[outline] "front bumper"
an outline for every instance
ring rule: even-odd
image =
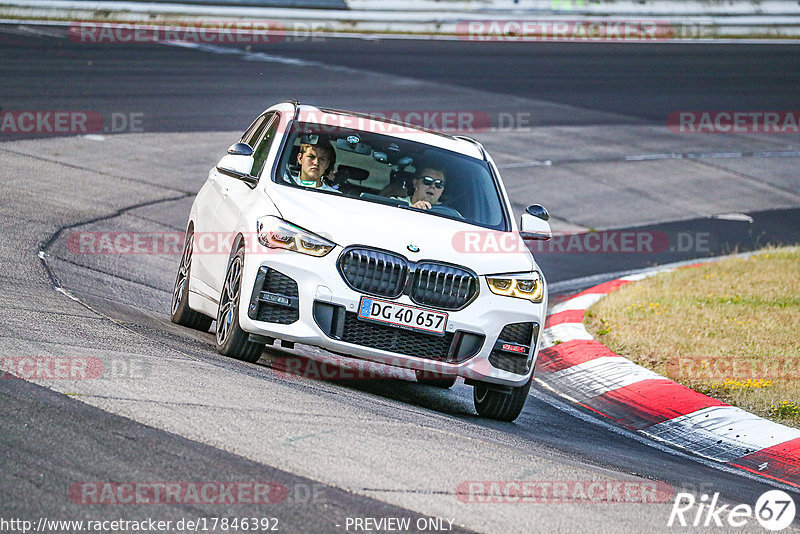
[[[509,386],[522,386],[531,375],[538,352],[538,339],[545,320],[546,301],[536,304],[526,300],[495,295],[489,290],[484,277],[479,277],[479,294],[469,305],[458,311],[430,308],[448,313],[445,335],[440,336],[361,321],[355,317],[363,294],[349,287],[337,272],[336,261],[342,249],[338,247],[321,259],[289,251],[271,250],[246,256],[243,275],[239,324],[245,332],[315,346],[332,352],[394,366],[423,371],[430,371],[447,376],[457,376]],[[407,295],[400,295],[394,302],[419,307]]]

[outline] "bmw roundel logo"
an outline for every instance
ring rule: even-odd
[[[407,247],[408,250],[415,253],[420,251],[420,248],[417,246],[413,244],[409,244]]]

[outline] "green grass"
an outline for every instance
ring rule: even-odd
[[[800,396],[800,247],[768,249],[748,258],[733,258],[689,268],[680,269],[627,285],[605,297],[587,311],[585,322],[587,328],[595,337],[617,353],[683,384],[724,401],[780,423],[800,428],[800,407],[796,404]]]

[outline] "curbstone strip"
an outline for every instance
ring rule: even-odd
[[[659,273],[675,270],[659,268],[596,285],[552,307],[542,334],[542,344],[536,365],[535,379],[580,405],[642,435],[704,457],[800,488],[800,431],[762,418],[686,387],[634,363],[612,351],[592,337],[583,325],[585,310],[607,294],[627,284]]]

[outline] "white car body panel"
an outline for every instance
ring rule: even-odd
[[[456,250],[452,241],[466,231],[483,236],[488,230],[454,220],[432,217],[424,213],[396,208],[387,217],[387,206],[365,202],[355,199],[330,195],[310,195],[304,190],[285,187],[279,184],[271,184],[280,191],[272,197],[282,218],[338,244],[361,244],[393,251],[416,261],[422,259],[434,259],[453,264],[469,266],[480,275],[501,273],[528,272],[535,269],[532,257],[517,236],[511,235],[522,253],[516,254],[501,252],[494,254],[479,252],[468,253]],[[410,243],[420,248],[420,253],[411,253],[407,248]]]
[[[516,245],[517,252],[463,252],[454,245],[453,238],[463,232],[487,233],[491,230],[465,222],[342,196],[306,190],[274,182],[271,176],[283,144],[277,141],[272,144],[259,184],[253,189],[243,181],[222,174],[212,168],[192,207],[190,221],[196,236],[229,234],[232,241],[238,235],[244,239],[246,248],[238,319],[242,330],[255,335],[311,345],[354,357],[422,370],[434,369],[444,375],[455,375],[500,385],[519,386],[529,381],[533,367],[524,376],[494,367],[488,359],[502,328],[511,323],[533,322],[544,328],[547,305],[546,283],[543,274],[544,298],[538,304],[525,299],[496,295],[488,287],[485,275],[497,274],[541,272],[519,236],[508,197],[496,167],[490,157],[486,158],[499,183],[500,199],[509,217],[509,231],[500,232]],[[465,267],[478,275],[479,289],[474,301],[459,310],[448,310],[447,332],[464,331],[485,336],[485,341],[477,354],[460,363],[443,363],[345,342],[328,336],[315,321],[313,307],[314,300],[342,306],[349,312],[357,311],[363,293],[350,287],[337,268],[337,262],[345,247],[359,245],[395,252],[412,262],[432,260]],[[274,269],[296,281],[299,293],[299,319],[291,324],[277,324],[252,319],[248,313],[257,275],[262,265]],[[235,249],[194,254],[189,282],[189,308],[215,318],[228,263]],[[338,245],[324,257],[315,257],[291,251],[266,248],[256,242],[256,220],[272,214]],[[448,150],[483,161],[484,156],[480,147],[474,142],[408,128],[386,132],[390,135]],[[300,107],[299,118],[337,120],[338,114],[323,112],[315,108]],[[283,135],[294,111],[294,104],[284,103],[269,109],[282,112],[279,136]],[[381,133],[386,124],[364,119],[357,126]],[[394,299],[400,304],[419,306],[404,294]],[[537,335],[531,347],[534,364],[538,351]],[[417,246],[420,252],[411,252],[409,245]]]

